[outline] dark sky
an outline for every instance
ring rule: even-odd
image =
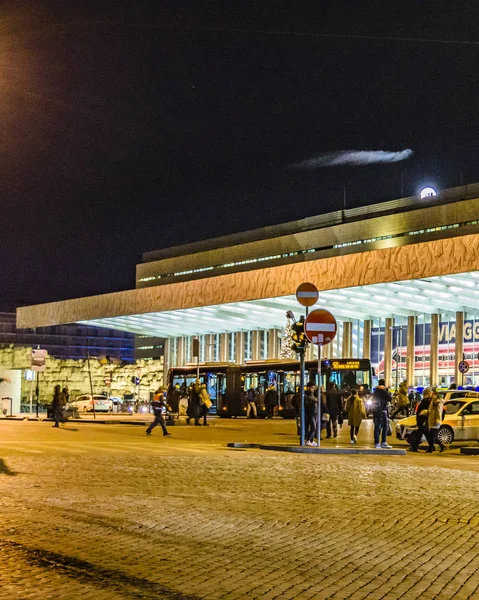
[[[174,2],[111,2],[13,3],[0,9],[0,184],[3,224],[0,242],[1,288],[0,308],[134,288],[134,267],[145,251],[300,218],[342,208],[344,185],[348,208],[401,196],[401,175],[406,196],[414,193],[426,182],[441,188],[479,180],[479,145],[478,126],[479,8],[474,1],[415,2],[311,1]],[[318,153],[350,149],[399,151],[410,147],[415,153],[409,160],[395,164],[303,170],[289,170],[287,165]],[[418,41],[378,39],[394,37]]]

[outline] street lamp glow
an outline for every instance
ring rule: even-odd
[[[437,193],[435,189],[431,187],[426,187],[422,189],[420,193],[420,197],[421,199],[429,197],[432,197],[437,195]]]

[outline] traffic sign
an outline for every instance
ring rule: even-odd
[[[327,345],[335,338],[337,331],[337,323],[335,317],[328,311],[324,309],[318,309],[313,311],[306,317],[305,324],[305,334],[310,342],[319,346]]]
[[[463,360],[459,363],[458,368],[461,373],[466,373],[468,372],[470,367],[468,362]]]
[[[303,306],[308,307],[313,306],[317,301],[319,297],[319,293],[315,285],[311,283],[306,282],[299,285],[296,292],[296,298],[299,303]]]

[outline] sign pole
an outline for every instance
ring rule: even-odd
[[[91,394],[92,400],[93,411],[94,419],[96,419],[95,400],[94,402],[93,387],[92,378],[90,361],[90,357],[89,350],[87,350],[87,359],[89,375],[90,387]]]
[[[36,417],[38,420],[39,414],[39,371],[37,371],[36,374],[36,391],[35,389],[36,395]]]
[[[321,388],[321,345],[319,344],[317,345],[318,351],[318,412],[317,435],[317,444],[320,448],[321,438],[322,415],[321,413],[322,395]]]
[[[305,383],[304,379],[305,363],[305,353],[303,349],[300,354],[300,400],[301,404],[300,427],[300,445],[304,447],[305,441],[305,404],[304,389]]]

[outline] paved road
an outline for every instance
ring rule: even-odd
[[[294,455],[254,450],[226,450],[226,441],[294,442],[293,422],[217,421],[210,427],[172,427],[172,438],[163,438],[157,428],[150,439],[139,426],[71,424],[57,431],[48,423],[26,422],[8,423],[0,419],[0,599],[179,599],[349,599],[479,598],[479,459],[460,456],[457,450],[431,456],[422,454],[403,457]],[[360,431],[360,443],[370,442],[369,423]],[[346,443],[344,428],[338,443]]]

